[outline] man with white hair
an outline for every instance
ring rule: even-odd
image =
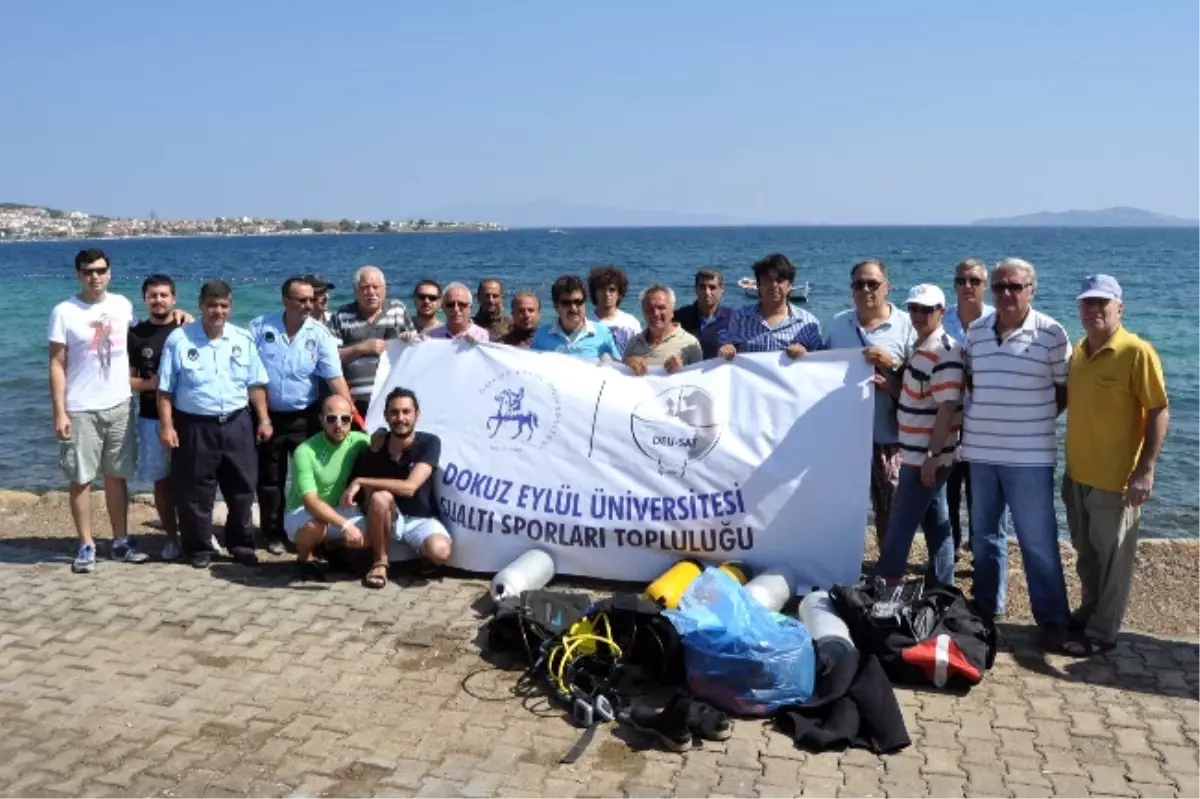
[[[1055,651],[1063,646],[1069,614],[1054,505],[1054,475],[1057,451],[1056,420],[1066,405],[1066,386],[1071,347],[1066,331],[1053,318],[1031,307],[1037,280],[1033,265],[1019,258],[1005,258],[995,268],[991,284],[996,311],[980,318],[968,328],[966,346],[972,401],[965,414],[962,457],[970,463],[974,533],[971,541],[974,561],[973,594],[982,611],[994,617],[1003,612],[1006,593],[1007,543],[1000,524],[1005,504],[1010,508],[1021,552],[1033,614],[1041,630],[1042,646]]]
[[[686,366],[703,360],[703,353],[699,341],[674,320],[675,294],[670,287],[655,284],[644,290],[641,296],[641,304],[646,327],[632,338],[625,347],[623,362],[638,375],[645,375],[648,366],[663,366],[668,373],[672,373]]]
[[[385,351],[390,340],[412,340],[415,328],[403,302],[399,300],[388,300],[386,296],[386,279],[378,267],[367,265],[356,270],[353,277],[356,300],[340,307],[331,316],[329,330],[341,344],[338,351],[356,410],[364,418],[369,406],[380,355]]]
[[[476,342],[487,342],[491,339],[489,331],[473,322],[471,317],[472,297],[470,289],[462,282],[452,282],[444,289],[441,305],[447,321],[430,329],[424,333],[424,337],[430,339],[464,339]]]

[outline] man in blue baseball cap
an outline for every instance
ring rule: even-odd
[[[1078,299],[1080,318],[1087,335],[1078,343],[1069,362],[1066,467],[1062,488],[1071,538],[1077,554],[1077,571],[1081,582],[1082,604],[1071,616],[1071,630],[1077,637],[1065,645],[1068,652],[1082,656],[1112,649],[1128,604],[1134,572],[1141,507],[1152,493],[1155,466],[1168,426],[1168,400],[1160,359],[1152,345],[1123,328],[1123,292],[1116,278],[1102,273],[1085,277]]]

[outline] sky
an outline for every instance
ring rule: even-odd
[[[550,199],[575,204],[719,215],[742,222],[862,224],[965,223],[979,217],[1125,205],[1191,218],[1200,217],[1200,22],[1196,0],[1188,2],[803,2],[502,2],[189,2],[4,0],[0,34],[0,199],[117,215],[181,218],[241,215],[367,219],[400,218],[475,204],[510,205]]]

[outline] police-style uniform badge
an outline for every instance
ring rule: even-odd
[[[146,347],[141,350],[141,354],[143,358],[149,359],[153,357],[154,352],[152,348]]]
[[[190,348],[187,353],[187,358],[192,361],[197,360],[199,355],[198,350],[194,348]]]
[[[276,336],[274,331],[267,331],[264,336],[265,342],[271,344],[273,344],[276,340]]]
[[[232,355],[235,357],[240,357],[242,354],[242,349],[240,345],[234,345],[232,348]]]
[[[317,345],[314,339],[310,338],[305,342],[305,346],[310,357],[315,360],[316,358],[316,351]]]

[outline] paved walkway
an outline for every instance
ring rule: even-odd
[[[606,726],[576,765],[557,764],[580,733],[558,717],[540,718],[508,694],[515,675],[486,668],[477,645],[485,583],[456,577],[424,584],[402,579],[375,593],[352,581],[295,584],[284,564],[272,564],[256,575],[224,562],[203,573],[181,565],[102,564],[92,576],[71,576],[61,554],[0,545],[0,793],[6,796],[115,795],[170,796],[281,795],[554,796],[961,796],[1200,796],[1197,774],[1197,644],[1129,635],[1110,656],[1085,662],[1041,658],[1020,627],[1005,628],[1005,650],[984,683],[963,697],[928,692],[898,691],[914,746],[885,759],[860,751],[808,756],[761,722],[739,722],[733,739],[679,756],[646,748],[640,735]]]

